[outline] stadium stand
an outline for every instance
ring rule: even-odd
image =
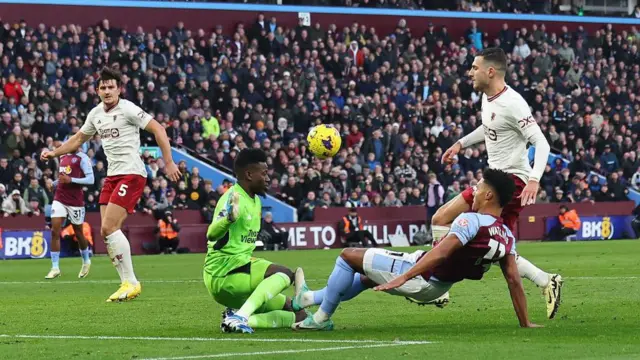
[[[110,26],[108,20],[85,29],[71,24],[0,23],[0,70],[2,81],[0,96],[0,195],[4,201],[16,189],[27,205],[45,209],[53,199],[51,181],[58,174],[55,162],[40,163],[38,152],[78,131],[87,112],[99,101],[95,88],[96,72],[108,63],[127,75],[123,96],[148,110],[164,125],[174,146],[228,174],[238,150],[247,147],[263,147],[270,155],[271,194],[300,209],[310,202],[317,206],[341,206],[348,200],[362,206],[424,204],[429,175],[435,173],[448,198],[477,183],[487,160],[484,146],[463,151],[454,165],[441,165],[440,156],[453,142],[480,125],[478,95],[465,75],[478,49],[497,45],[510,54],[509,84],[527,98],[555,153],[541,183],[539,202],[623,201],[640,188],[640,113],[640,31],[634,25],[616,33],[610,25],[590,34],[581,27],[575,31],[547,32],[543,24],[521,29],[502,28],[498,33],[488,35],[471,22],[465,38],[453,40],[446,30],[432,26],[423,34],[412,33],[401,19],[394,34],[377,34],[376,29],[360,23],[340,30],[333,25],[285,28],[258,14],[254,24],[240,24],[234,29],[217,28],[213,33],[187,28],[181,21],[169,31],[139,28],[128,33]],[[229,183],[211,183],[200,176],[198,168],[182,168],[184,176],[179,184],[171,184],[163,177],[163,162],[147,152],[143,153],[151,178],[137,210],[200,209],[212,203],[224,192]],[[344,147],[334,161],[322,162],[308,155],[304,139],[310,126],[320,123],[333,123],[343,134]],[[97,137],[84,147],[95,166],[96,184],[87,191],[87,210],[97,211],[97,193],[108,167]],[[152,138],[142,132],[143,145],[153,147]],[[396,6],[409,9],[413,1],[400,2]]]

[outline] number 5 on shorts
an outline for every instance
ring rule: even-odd
[[[121,197],[122,197],[126,196],[128,187],[129,186],[125,184],[121,184],[118,191],[118,195]]]

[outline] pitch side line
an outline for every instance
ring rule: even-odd
[[[0,281],[0,285],[18,285],[41,284],[116,284],[120,283],[116,280],[92,280],[80,279],[71,281],[67,280],[60,280],[52,279],[54,280],[42,281]],[[585,277],[563,277],[564,279],[575,280],[627,280],[640,279],[640,276],[587,276]],[[166,280],[147,280],[141,279],[141,283],[202,283],[203,279],[188,279]],[[326,282],[326,279],[306,279],[307,282],[315,283],[316,282]]]
[[[133,336],[129,337],[125,336],[95,336],[73,335],[49,335],[27,334],[0,334],[0,338],[46,339],[97,340],[122,340],[145,341],[187,341],[210,342],[271,342],[275,343],[279,342],[288,343],[337,343],[350,344],[367,343],[377,345],[382,343],[386,344],[403,345],[431,344],[433,342],[425,341],[404,341],[366,340],[340,340],[318,339],[284,338],[254,338],[250,337],[234,338],[215,338],[193,337],[139,337]]]
[[[223,357],[246,356],[262,355],[283,354],[310,353],[308,352],[323,352],[354,349],[363,349],[400,346],[415,345],[423,345],[432,344],[429,342],[412,342],[408,343],[383,343],[367,345],[360,345],[335,347],[331,347],[311,349],[287,350],[280,350],[256,352],[238,353],[225,353],[202,355],[186,356],[151,358],[145,358],[141,360],[176,360],[199,359],[219,358]]]

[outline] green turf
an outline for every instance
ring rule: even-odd
[[[116,304],[105,303],[105,299],[117,288],[116,273],[106,257],[94,257],[91,275],[83,281],[76,278],[80,263],[80,259],[62,259],[63,277],[47,283],[43,278],[49,267],[48,260],[0,261],[0,334],[9,335],[0,337],[0,359],[67,359],[222,358],[230,354],[264,352],[260,359],[290,359],[304,357],[335,359],[552,359],[640,359],[640,241],[608,241],[541,244],[519,244],[518,251],[543,269],[562,273],[566,280],[563,303],[557,319],[548,322],[545,317],[545,305],[540,290],[525,280],[531,315],[534,321],[547,326],[542,329],[519,329],[507,291],[498,268],[494,267],[482,281],[466,281],[455,286],[451,291],[452,301],[447,308],[418,307],[401,298],[369,292],[341,305],[335,316],[336,330],[332,332],[296,333],[286,329],[262,330],[251,336],[221,334],[219,330],[221,308],[209,297],[201,280],[202,254],[168,256],[141,256],[134,259],[135,270],[143,285],[143,295],[132,302]],[[292,267],[303,265],[311,287],[322,287],[332,268],[338,252],[318,250],[262,253],[265,258]],[[393,344],[397,341],[431,341],[431,344]],[[292,342],[287,339],[323,339],[327,342]],[[96,336],[121,336],[129,339],[97,339]],[[175,339],[132,339],[128,337],[163,337]],[[269,338],[272,342],[248,341]],[[302,350],[329,349],[306,353]],[[18,337],[14,335],[34,335],[38,337]],[[41,338],[62,335],[67,338]]]

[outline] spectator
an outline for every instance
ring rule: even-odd
[[[43,208],[45,206],[50,204],[48,194],[47,196],[46,192],[43,187],[40,186],[38,181],[35,177],[30,180],[29,186],[25,189],[23,194],[23,198],[25,202],[35,200],[38,204],[37,208]]]
[[[528,100],[536,119],[560,156],[570,164],[567,170],[553,167],[540,186],[554,198],[557,186],[567,193],[560,198],[603,199],[600,189],[578,189],[581,179],[592,170],[607,176],[623,168],[619,178],[623,196],[638,166],[638,84],[628,80],[640,75],[635,37],[636,29],[606,27],[590,33],[579,25],[553,34],[542,25],[533,25],[513,31],[503,23],[501,32],[485,35],[473,21],[462,43],[454,42],[446,28],[431,27],[423,34],[412,32],[403,18],[392,35],[358,23],[344,34],[328,23],[290,29],[264,17],[254,33],[245,34],[242,23],[228,35],[217,25],[209,43],[198,40],[210,36],[200,31],[192,33],[181,23],[169,32],[146,33],[143,29],[121,40],[102,24],[92,28],[93,34],[79,34],[77,27],[46,26],[42,36],[18,36],[18,32],[5,34],[0,43],[20,44],[21,58],[41,53],[44,82],[32,81],[20,63],[7,49],[1,65],[4,90],[0,92],[0,138],[8,160],[0,159],[0,185],[23,192],[33,176],[43,185],[58,175],[55,163],[42,164],[31,161],[32,155],[75,132],[97,99],[94,76],[105,60],[118,65],[129,77],[123,96],[149,110],[165,127],[173,143],[210,157],[216,164],[230,168],[239,148],[259,146],[269,152],[270,176],[279,180],[269,192],[281,194],[288,185],[283,175],[291,164],[302,195],[312,191],[318,199],[327,190],[331,207],[346,200],[354,189],[361,188],[372,206],[380,205],[391,190],[401,203],[413,204],[416,181],[424,198],[429,171],[435,173],[448,198],[478,178],[473,175],[486,166],[486,150],[482,145],[458,155],[459,162],[446,167],[439,162],[443,149],[478,126],[480,97],[466,74],[474,55],[492,38],[511,55],[508,83]],[[329,165],[310,157],[302,135],[317,123],[333,124],[343,137],[344,148]],[[137,207],[141,211],[153,197],[155,208],[195,206],[187,191],[192,177],[184,168],[184,188],[170,200],[168,195],[178,184],[165,184],[162,196],[151,196]],[[522,1],[511,4],[459,4],[459,9],[526,13],[539,8]],[[97,136],[85,148],[96,168],[96,184],[86,195],[98,189],[106,173],[104,154]],[[154,195],[153,178],[164,178],[163,163],[146,157]],[[58,42],[60,48],[54,52],[52,40],[61,28],[71,40]],[[302,60],[306,51],[319,53],[313,65]],[[143,130],[140,135],[143,145],[156,145]],[[422,5],[409,0],[401,5],[418,8]],[[395,171],[416,169],[416,177]],[[80,52],[80,62],[65,57]],[[292,202],[302,206],[301,194]],[[346,181],[341,180],[343,170],[347,171]],[[145,43],[150,34],[155,42]],[[43,187],[50,199],[51,189]]]
[[[403,204],[400,200],[396,198],[394,191],[388,191],[383,203],[383,206],[388,207],[402,207]]]
[[[624,201],[628,199],[625,192],[626,188],[621,182],[619,176],[617,172],[613,172],[610,176],[607,182],[608,187],[613,196],[613,201]]]
[[[273,250],[288,249],[288,232],[285,231],[276,227],[276,225],[273,221],[273,216],[271,212],[266,212],[263,218],[260,233],[261,237],[264,242],[264,250]]]
[[[316,196],[314,191],[309,191],[307,194],[307,199],[303,200],[298,210],[298,221],[313,221],[314,215],[314,211],[315,207],[319,205],[318,201],[316,200]]]
[[[11,196],[5,199],[2,204],[2,210],[4,214],[4,217],[29,214],[31,212],[27,206],[27,204],[24,200],[20,195],[20,191],[16,189],[11,192]]]
[[[39,199],[36,197],[32,197],[28,203],[28,207],[29,211],[27,214],[30,216],[40,216],[43,212],[44,208],[40,206]]]
[[[8,197],[7,190],[6,192],[6,187],[2,184],[0,184],[0,204],[2,204]]]
[[[437,177],[434,173],[430,173],[428,177],[428,187],[426,193],[427,219],[427,223],[430,224],[433,216],[438,209],[445,203],[444,198],[445,192],[444,188],[437,179]]]
[[[524,60],[528,58],[530,56],[531,52],[529,45],[525,42],[523,38],[519,38],[516,45],[513,49],[513,56],[519,57]]]
[[[631,184],[636,191],[640,191],[640,166],[633,175],[631,182]]]
[[[619,166],[618,160],[615,154],[611,152],[611,148],[610,144],[604,144],[604,152],[600,159],[601,164],[603,165],[603,169],[608,173],[611,173],[617,170]]]
[[[569,210],[567,206],[561,205],[559,211],[559,217],[558,215],[559,224],[551,230],[548,235],[548,239],[553,240],[560,240],[564,239],[568,236],[576,234],[579,230],[581,225],[581,221],[576,211],[577,210]]]

